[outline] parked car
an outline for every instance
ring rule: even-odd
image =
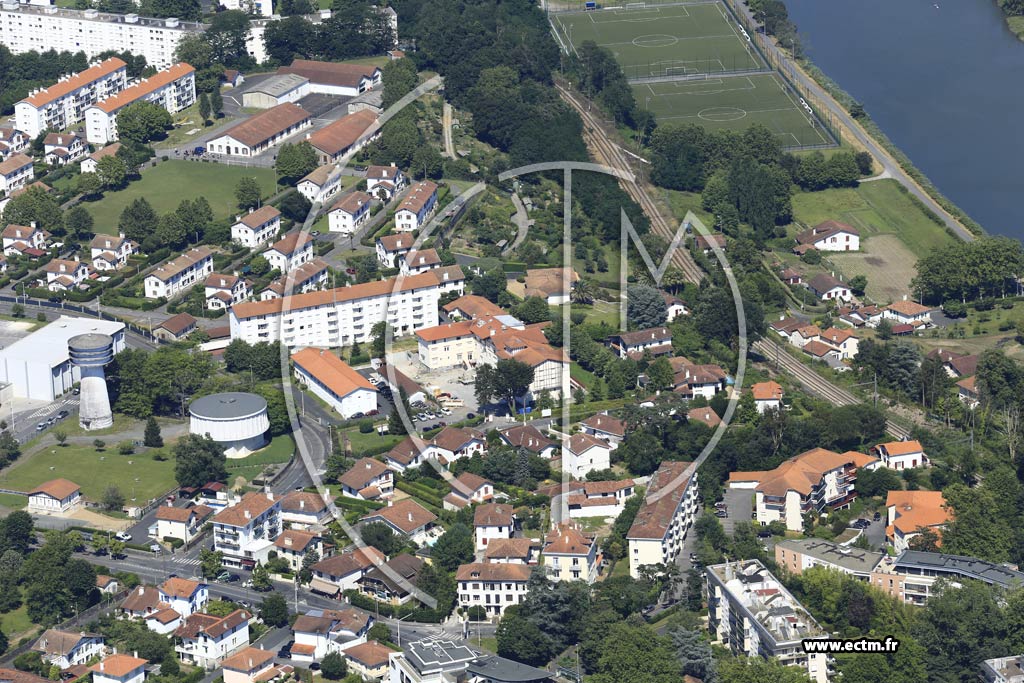
[[[216,575],[215,580],[222,582],[227,582],[231,574],[227,570],[223,570]]]
[[[881,513],[876,511],[873,517],[873,521],[880,521],[881,517]]]
[[[65,410],[62,410],[57,413],[57,419],[63,419],[69,416],[70,415],[69,411]]]
[[[353,420],[357,420],[362,418],[365,417],[365,414],[361,412],[358,412],[352,415],[351,415],[349,419]]]
[[[226,581],[228,583],[235,583],[241,580],[241,576],[235,573],[230,573]]]
[[[115,539],[122,541],[127,542],[132,540],[132,535],[125,531],[120,531],[115,534]]]
[[[721,518],[725,518],[729,515],[728,514],[726,510],[723,510],[719,509],[721,510],[716,510],[715,515],[717,517]]]
[[[161,547],[160,544],[156,543],[152,543],[149,547],[150,551],[154,553],[160,553],[162,549],[162,545]]]
[[[39,424],[38,422],[36,429],[37,431],[41,431],[45,430],[47,426],[47,422],[40,422]]]

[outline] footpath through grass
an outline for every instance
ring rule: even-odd
[[[157,213],[161,215],[174,210],[183,199],[194,199],[202,195],[206,198],[218,218],[228,217],[237,212],[234,189],[240,179],[247,176],[256,178],[266,198],[271,196],[276,190],[276,178],[273,169],[230,166],[220,164],[170,160],[143,171],[141,179],[131,183],[124,190],[108,193],[99,201],[82,203],[94,218],[96,233],[116,234],[118,220],[122,211],[130,202],[139,197],[145,197]]]

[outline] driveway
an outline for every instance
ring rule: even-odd
[[[725,489],[724,498],[729,516],[720,520],[726,533],[732,536],[734,532],[736,521],[751,521],[751,516],[753,509],[753,501],[754,491],[745,489]]]

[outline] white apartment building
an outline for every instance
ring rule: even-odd
[[[280,501],[271,493],[249,492],[238,503],[221,511],[213,519],[214,550],[224,553],[224,564],[231,566],[252,567],[258,562],[266,562],[270,551],[274,546],[274,542],[282,530],[281,507]]]
[[[552,529],[546,536],[542,554],[544,564],[549,578],[553,581],[585,581],[592,585],[597,579],[599,574],[598,547],[596,535],[584,532],[573,524],[563,523]]]
[[[425,180],[415,184],[403,200],[395,214],[395,229],[400,232],[411,232],[422,228],[436,206],[438,198],[438,186],[431,181]]]
[[[330,232],[337,232],[347,235],[353,235],[370,215],[371,196],[358,190],[342,197],[331,209],[328,215]]]
[[[34,173],[33,160],[24,154],[18,153],[10,156],[0,164],[0,191],[8,194],[25,186],[34,179]]]
[[[90,254],[94,269],[98,271],[115,270],[125,266],[130,256],[138,251],[138,245],[121,234],[116,237],[108,235],[96,235],[90,243]]]
[[[95,144],[106,144],[118,139],[117,128],[117,115],[124,108],[136,102],[145,101],[160,106],[173,115],[196,102],[195,79],[195,68],[185,63],[177,63],[170,67],[138,82],[115,95],[91,105],[85,110],[86,128],[86,137],[89,142]]]
[[[185,35],[204,31],[204,25],[172,18],[161,19],[141,17],[136,14],[116,14],[102,13],[95,9],[75,10],[49,5],[20,4],[17,0],[4,0],[0,8],[0,42],[17,54],[34,50],[41,53],[51,49],[58,51],[84,52],[88,59],[107,51],[128,52],[145,57],[148,64],[158,69],[165,68],[173,63],[175,48]]]
[[[803,640],[829,638],[829,633],[823,629],[777,578],[772,575],[757,559],[709,566],[706,570],[709,610],[709,629],[716,639],[727,645],[735,655],[778,659],[782,665],[802,667],[814,683],[829,683],[829,658],[826,654],[805,653],[802,644]]]
[[[172,298],[201,282],[208,276],[213,273],[213,252],[207,247],[201,246],[194,248],[161,266],[145,277],[144,284],[146,298]]]
[[[349,346],[354,342],[363,343],[370,339],[371,330],[376,323],[386,320],[397,336],[403,336],[423,328],[438,325],[437,307],[440,296],[449,291],[463,291],[464,277],[458,266],[434,270],[406,278],[400,284],[394,279],[372,282],[258,302],[246,302],[232,307],[229,316],[232,339],[244,339],[250,343],[279,341],[291,348],[302,346],[332,347]]]
[[[283,274],[288,273],[311,261],[314,255],[314,238],[305,232],[297,231],[289,234],[274,244],[262,254],[270,264],[271,268],[279,270]]]
[[[507,607],[520,604],[525,597],[532,567],[522,564],[500,563],[472,563],[459,566],[456,574],[459,607],[466,609],[475,606],[483,607],[488,616],[500,616]]]
[[[205,606],[209,599],[209,586],[204,583],[178,577],[171,577],[158,587],[160,602],[165,603],[182,617],[187,617],[202,610]]]
[[[250,615],[246,610],[238,609],[222,617],[201,613],[193,613],[173,632],[176,640],[175,650],[178,654],[180,661],[209,670],[216,668],[227,656],[248,644]]]
[[[646,565],[669,564],[674,563],[681,549],[688,530],[695,520],[698,511],[697,492],[697,473],[690,462],[663,462],[651,477],[644,502],[641,506],[627,535],[630,575],[634,578],[640,578],[640,568]]]
[[[233,241],[249,248],[254,249],[271,239],[280,230],[281,220],[281,214],[274,206],[266,205],[254,210],[250,210],[248,214],[237,216],[235,222],[232,226],[231,235]]]
[[[113,57],[97,63],[78,73],[64,76],[53,85],[47,88],[31,92],[29,96],[15,104],[15,120],[16,128],[34,140],[43,130],[63,131],[82,121],[86,107],[116,94],[127,86],[127,74],[125,61]]]
[[[512,538],[515,527],[515,515],[510,504],[487,503],[479,505],[474,509],[474,534],[477,552],[486,550],[489,542],[495,539],[505,539]]]
[[[563,449],[563,470],[571,476],[578,479],[584,479],[589,472],[604,470],[610,468],[610,454],[612,449],[607,442],[592,435],[584,433],[576,433],[569,438]]]
[[[634,495],[635,484],[632,478],[620,481],[583,482],[576,484],[577,488],[566,494],[569,514],[570,518],[598,517],[611,518],[617,517],[623,511],[626,501]]]
[[[323,202],[336,194],[341,188],[341,175],[333,173],[334,165],[330,164],[321,166],[300,179],[296,186],[297,190],[312,203]]]

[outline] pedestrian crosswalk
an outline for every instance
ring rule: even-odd
[[[200,566],[201,563],[199,559],[180,557],[172,557],[171,560],[172,563],[181,565],[186,566]]]
[[[79,398],[67,398],[58,403],[52,403],[37,410],[27,417],[30,420],[34,420],[49,416],[61,410],[70,410],[79,404]]]

